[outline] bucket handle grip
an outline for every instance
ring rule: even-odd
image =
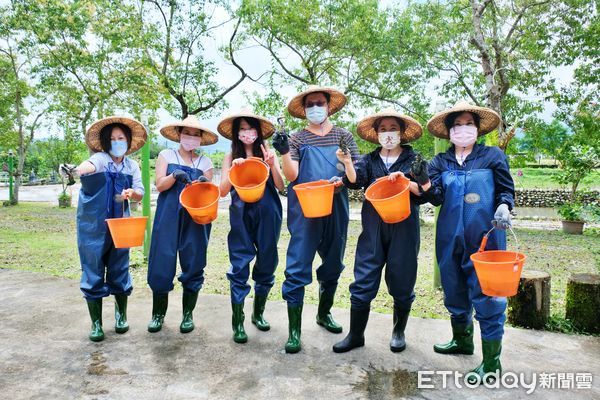
[[[517,250],[516,253],[514,268],[515,272],[518,268],[519,250],[519,244],[518,239],[514,231],[510,225],[509,229],[513,236],[515,240],[515,245]],[[487,244],[488,238],[492,231],[496,229],[496,227],[492,227],[484,236],[480,245],[478,252],[482,252],[485,251],[485,248]]]

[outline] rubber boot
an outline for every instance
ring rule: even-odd
[[[318,313],[316,319],[317,324],[323,327],[328,331],[334,333],[342,333],[342,326],[335,322],[330,311],[333,305],[335,293],[335,290],[329,293],[325,292],[322,287],[320,287],[319,294],[319,298]]]
[[[270,324],[264,319],[263,315],[265,308],[267,297],[263,296],[255,295],[254,302],[253,313],[251,317],[251,321],[258,329],[262,331],[266,331],[270,330]]]
[[[472,355],[474,351],[473,334],[473,324],[471,323],[467,325],[460,325],[452,321],[452,331],[453,335],[452,340],[443,344],[434,344],[434,352],[442,354],[459,354]]]
[[[198,296],[198,292],[190,292],[184,291],[182,298],[182,304],[183,314],[182,321],[180,325],[180,333],[188,333],[194,330],[195,326],[193,320],[193,311],[196,305]]]
[[[344,339],[333,346],[333,351],[336,353],[343,353],[351,350],[355,348],[364,346],[364,332],[369,318],[370,308],[360,309],[351,306],[350,331]]]
[[[466,374],[467,380],[468,383],[474,385],[478,383],[482,383],[485,378],[487,383],[493,383],[496,378],[500,378],[502,369],[500,357],[502,346],[502,340],[488,340],[482,339],[482,344],[483,360],[480,365]],[[489,373],[493,373],[493,375],[485,375]]]
[[[92,341],[97,342],[104,340],[104,333],[102,327],[102,299],[97,299],[95,300],[87,300],[88,309],[92,322],[91,331],[88,338]]]
[[[129,325],[127,319],[127,308],[128,296],[123,294],[114,295],[115,299],[115,332],[119,334],[126,333],[129,329]]]
[[[159,332],[162,328],[168,305],[168,294],[153,294],[153,300],[152,319],[148,325],[148,332]]]
[[[393,328],[392,337],[390,343],[390,350],[393,352],[402,352],[406,347],[405,336],[404,332],[406,327],[410,311],[411,310],[402,310],[395,306],[393,316]]]
[[[285,345],[285,349],[286,353],[298,353],[301,349],[301,329],[302,305],[296,306],[292,306],[288,305],[289,336]]]
[[[248,339],[247,335],[244,328],[244,323],[245,315],[243,310],[244,308],[244,303],[236,304],[232,303],[232,318],[233,338],[234,342],[239,343],[246,343]]]

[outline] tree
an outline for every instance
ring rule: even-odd
[[[569,134],[566,126],[556,119],[548,123],[538,118],[532,118],[525,123],[524,129],[524,136],[518,145],[521,150],[529,153],[533,156],[543,155],[552,159],[556,159],[558,153],[568,138]]]

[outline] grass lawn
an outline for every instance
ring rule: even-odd
[[[48,274],[78,279],[81,274],[76,244],[75,209],[60,209],[53,205],[41,203],[23,203],[18,206],[0,208],[0,267],[42,272]],[[559,231],[517,230],[521,249],[528,257],[525,268],[550,272],[552,279],[552,295],[551,306],[554,324],[553,329],[569,330],[564,323],[564,302],[567,278],[573,273],[589,272],[600,273],[600,243],[598,235],[593,233],[580,236],[566,235]],[[420,262],[412,316],[431,318],[447,318],[448,314],[443,305],[442,292],[432,288],[433,225],[425,224],[422,228]],[[229,284],[225,275],[229,265],[227,249],[228,218],[221,216],[213,224],[208,255],[204,293],[229,295]],[[349,296],[348,285],[352,282],[353,259],[360,226],[359,221],[351,221],[345,260],[346,268],[342,275],[335,306],[349,308]],[[281,285],[284,278],[284,263],[289,234],[284,227],[279,244],[280,264],[276,274],[276,284],[270,295],[270,300],[281,300]],[[141,248],[131,250],[131,268],[135,287],[146,286],[146,266]],[[393,301],[387,293],[386,284],[382,282],[379,294],[373,304],[373,309],[380,312],[391,312]],[[306,302],[318,303],[317,285],[313,283],[306,290]]]
[[[523,168],[512,168],[511,170],[516,188],[533,189],[572,189],[568,186],[563,186],[556,182],[552,177],[559,173],[559,169],[555,168],[532,168],[527,167]],[[579,185],[578,190],[583,190],[600,189],[600,170],[596,169],[583,179]],[[516,173],[521,170],[523,175],[519,177]]]

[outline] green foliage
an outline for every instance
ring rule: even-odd
[[[524,129],[524,137],[519,142],[518,149],[534,156],[544,156],[552,158],[556,157],[560,149],[568,139],[569,135],[567,127],[562,123],[555,119],[548,123],[538,118],[532,118],[526,122]]]
[[[591,171],[600,166],[600,154],[597,149],[591,146],[571,145],[562,149],[558,157],[561,163],[561,169],[555,179],[562,184],[571,184],[572,198],[574,198],[578,186],[582,179],[588,175]]]

